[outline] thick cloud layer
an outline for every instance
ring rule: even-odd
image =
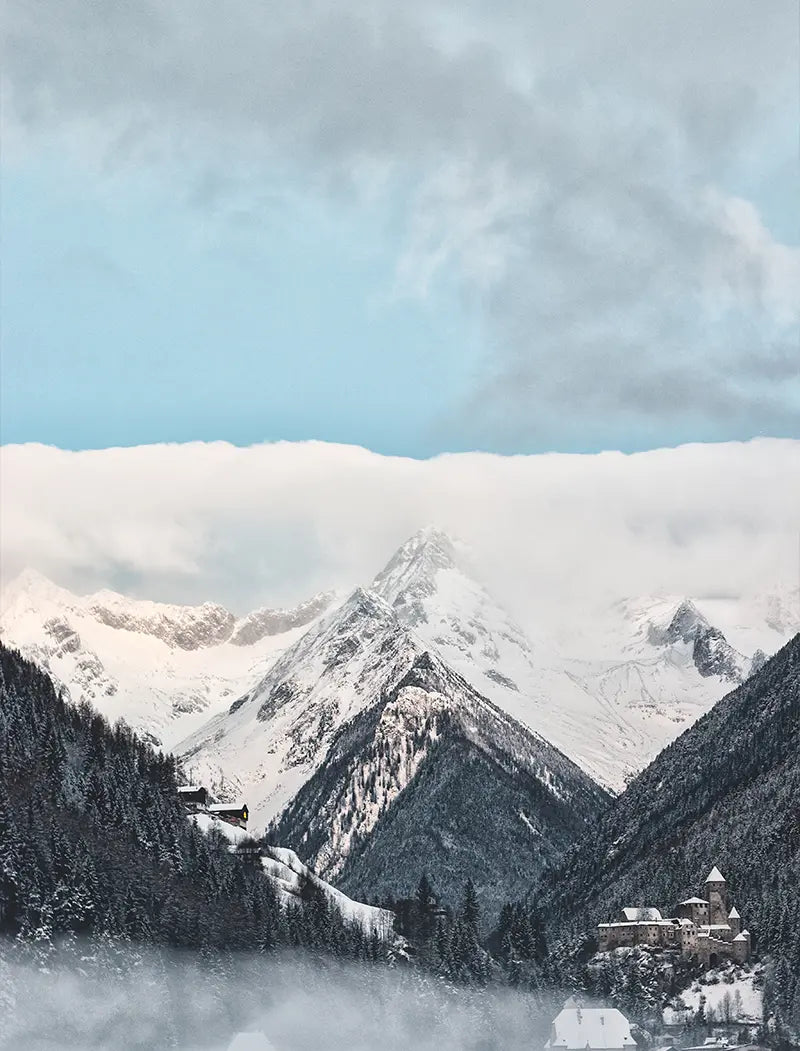
[[[318,589],[367,583],[402,541],[422,526],[433,524],[452,532],[472,546],[477,572],[519,617],[558,624],[608,598],[655,593],[702,595],[749,594],[797,586],[800,530],[800,441],[762,439],[746,443],[695,445],[637,454],[502,456],[483,454],[446,455],[426,461],[384,457],[359,448],[315,443],[281,443],[240,449],[220,442],[72,452],[37,445],[4,447],[0,453],[2,480],[2,571],[5,582],[28,565],[81,592],[108,585],[146,597],[174,601],[221,600],[242,611],[255,605],[300,600]]]
[[[189,195],[204,209],[234,191],[257,209],[288,178],[294,187],[339,203],[383,196],[397,215],[397,294],[427,296],[442,282],[454,285],[487,326],[489,354],[469,402],[452,410],[480,423],[490,441],[513,445],[521,436],[636,446],[666,432],[698,435],[796,434],[800,428],[800,251],[772,235],[741,186],[769,191],[795,142],[797,43],[796,6],[787,0],[757,8],[746,0],[679,0],[662,6],[625,0],[527,5],[510,0],[488,15],[484,5],[353,0],[334,5],[318,0],[292,5],[184,0],[169,4],[91,4],[84,0],[11,0],[6,19],[6,116],[14,144],[66,143],[104,168],[165,164],[194,185]]]

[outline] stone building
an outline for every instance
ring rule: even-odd
[[[730,959],[740,963],[746,962],[750,956],[750,936],[748,930],[742,930],[741,918],[735,907],[728,910],[728,890],[726,881],[715,865],[704,884],[704,897],[692,897],[678,903],[672,917],[664,917],[658,909],[651,907],[625,907],[611,922],[598,924],[598,938],[600,951],[607,951],[620,947],[649,946],[653,948],[676,948],[686,959],[696,959],[705,966],[714,966],[724,959]]]

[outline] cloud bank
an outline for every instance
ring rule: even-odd
[[[2,572],[5,583],[29,565],[77,592],[108,586],[145,597],[169,601],[225,601],[237,611],[299,600],[320,589],[368,583],[400,543],[422,526],[436,524],[471,546],[477,573],[523,622],[561,623],[607,600],[644,594],[747,595],[797,586],[800,527],[800,441],[763,439],[744,443],[694,445],[635,454],[501,456],[490,454],[448,454],[425,461],[382,456],[360,448],[319,443],[281,443],[241,448],[222,443],[153,446],[74,452],[33,445],[0,448]]]
[[[205,212],[259,209],[288,190],[320,196],[335,208],[384,200],[395,219],[396,294],[430,298],[441,285],[454,286],[487,331],[488,354],[468,402],[452,409],[501,442],[557,435],[557,444],[651,444],[654,434],[800,434],[800,250],[772,233],[742,187],[769,187],[795,141],[797,44],[795,4],[777,0],[765,11],[744,0],[677,0],[665,6],[621,0],[530,5],[508,0],[489,16],[481,3],[306,0],[294,5],[192,0],[94,5],[82,0],[10,0],[6,17],[5,109],[13,153],[59,143],[101,170],[171,168],[176,185]]]

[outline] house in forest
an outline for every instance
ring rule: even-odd
[[[689,897],[678,904],[672,917],[663,917],[658,909],[650,907],[625,907],[611,922],[598,924],[598,939],[600,951],[608,951],[620,947],[649,946],[653,948],[672,948],[680,950],[682,957],[697,960],[705,966],[714,966],[726,958],[744,964],[750,957],[750,933],[743,929],[740,915],[735,907],[728,909],[728,883],[715,865],[704,883],[704,897]]]
[[[632,1035],[630,1022],[618,1009],[603,1007],[585,1007],[571,997],[564,1004],[561,1011],[553,1021],[549,1039],[544,1045],[545,1051],[554,1051],[558,1049],[588,1051],[600,1050],[607,1051],[624,1051],[638,1046]]]

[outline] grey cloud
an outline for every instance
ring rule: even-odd
[[[466,301],[480,304],[491,324],[492,368],[462,412],[479,415],[488,431],[515,422],[518,432],[531,433],[530,419],[563,418],[587,378],[603,376],[593,403],[606,414],[610,438],[645,416],[702,412],[719,419],[731,410],[752,433],[797,426],[798,401],[784,385],[798,322],[797,310],[775,320],[773,245],[757,250],[707,202],[706,189],[725,180],[752,148],[754,134],[795,84],[795,5],[780,0],[763,10],[741,0],[644,4],[629,0],[531,5],[510,0],[488,15],[484,4],[358,2],[251,5],[242,0],[96,5],[84,0],[11,0],[7,15],[5,68],[11,117],[32,136],[78,125],[111,166],[156,158],[197,169],[192,197],[199,208],[213,207],[228,194],[250,194],[259,209],[265,172],[290,174],[311,192],[358,195],[356,172],[365,162],[386,164],[396,193],[411,184],[407,234],[398,269],[400,291],[423,295],[443,273],[456,278]],[[740,390],[732,377],[755,374],[772,389]],[[784,262],[800,274],[800,254]],[[731,257],[740,261],[735,272],[723,273]],[[233,221],[248,208],[229,208]]]

